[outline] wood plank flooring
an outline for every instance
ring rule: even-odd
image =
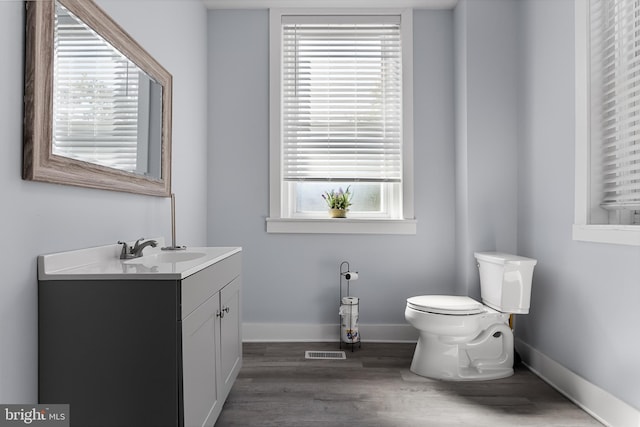
[[[347,356],[347,360],[306,360],[303,353],[307,350],[339,350],[337,343],[245,343],[243,367],[216,423],[216,427],[244,426],[294,427],[345,426],[353,427],[481,426],[546,426],[601,426],[598,422],[521,365],[516,366],[515,375],[507,379],[479,382],[449,382],[427,379],[411,373],[409,368],[415,344],[364,343],[353,352],[343,346]]]

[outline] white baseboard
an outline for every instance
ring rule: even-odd
[[[523,362],[529,369],[596,419],[606,425],[616,427],[640,427],[640,411],[593,384],[584,379],[524,342],[516,338],[516,348],[521,357]]]
[[[243,342],[338,342],[340,337],[339,324],[311,324],[269,323],[242,323]],[[417,342],[418,334],[416,330],[409,325],[397,324],[359,324],[359,331],[363,342]]]

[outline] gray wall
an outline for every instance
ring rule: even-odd
[[[209,212],[209,245],[242,245],[244,249],[243,292],[243,320],[250,323],[325,324],[337,322],[338,270],[341,261],[346,260],[360,273],[360,279],[352,285],[352,294],[361,297],[361,322],[375,324],[404,324],[404,310],[407,297],[425,293],[447,293],[453,288],[455,267],[454,174],[453,60],[453,15],[451,11],[414,12],[415,194],[415,213],[418,223],[418,234],[410,236],[355,235],[300,235],[266,234],[265,223],[269,208],[268,121],[268,11],[209,11],[209,133],[210,137]]]
[[[134,239],[141,236],[170,236],[170,204],[168,199],[26,181],[21,180],[22,148],[22,114],[24,43],[24,3],[20,1],[0,1],[0,140],[5,148],[0,159],[0,178],[3,194],[0,212],[0,232],[3,247],[0,268],[4,276],[0,283],[0,403],[28,403],[37,401],[37,302],[36,255],[113,243],[120,239]],[[174,75],[174,156],[173,160],[174,184],[178,206],[178,234],[186,244],[204,245],[206,241],[206,151],[206,14],[203,4],[195,1],[179,1],[159,2],[100,0],[99,4]]]
[[[500,251],[514,254],[517,244],[517,138],[518,134],[517,89],[517,2],[498,0],[461,0],[455,10],[456,106],[456,189],[457,293],[480,298],[478,275],[473,251]]]
[[[530,0],[522,3],[520,13],[520,53],[521,87],[519,94],[520,123],[519,152],[518,248],[520,252],[534,256],[539,262],[535,270],[530,314],[517,318],[517,335],[530,346],[640,410],[640,366],[637,362],[640,351],[638,327],[640,323],[640,248],[627,246],[572,241],[571,234],[574,209],[574,47],[573,0]]]

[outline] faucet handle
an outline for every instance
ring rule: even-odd
[[[130,252],[130,251],[129,247],[127,243],[123,241],[119,241],[116,243],[123,245],[122,248],[121,254],[120,255],[120,259],[127,259]]]

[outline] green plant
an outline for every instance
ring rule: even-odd
[[[350,191],[350,186],[348,186],[345,191],[341,188],[336,192],[335,190],[327,191],[321,195],[331,209],[347,209],[351,204],[352,193]]]

